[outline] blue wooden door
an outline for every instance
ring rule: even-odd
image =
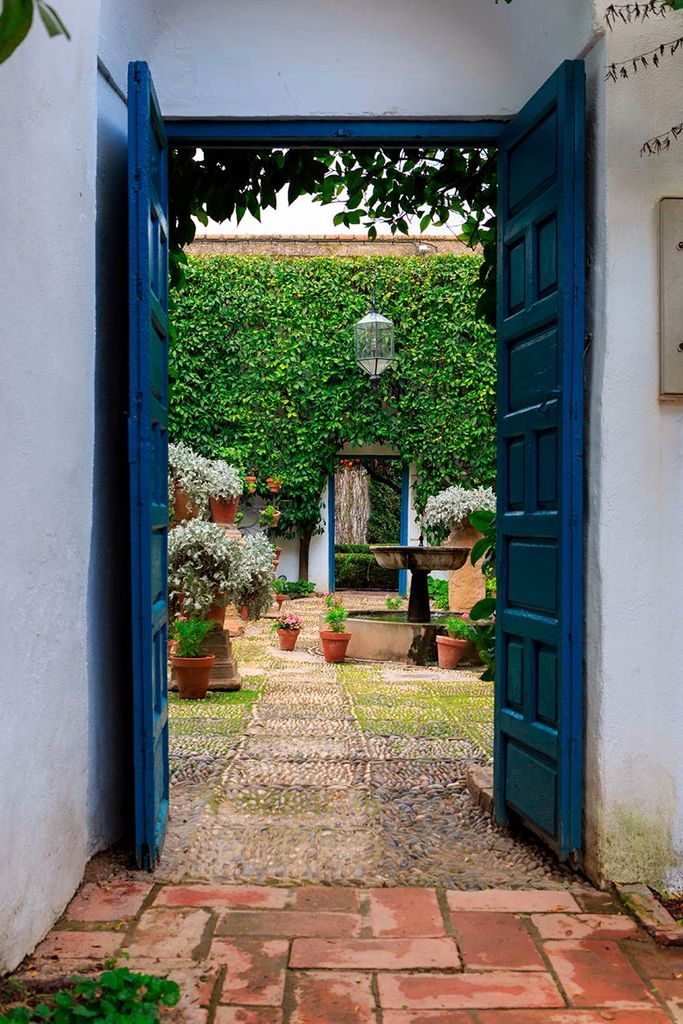
[[[498,531],[498,642],[496,684],[495,794],[497,815],[503,822],[515,815],[550,844],[562,859],[580,860],[582,845],[583,779],[582,720],[582,509],[584,293],[584,66],[579,60],[564,63],[504,131],[499,146],[498,349],[499,392]]]
[[[129,428],[134,732],[135,838],[138,866],[151,870],[159,858],[165,832],[168,808],[167,581],[168,488],[167,480],[168,233],[168,168],[166,135],[148,67],[143,61],[129,64],[128,91],[129,171],[129,305],[130,313]]]

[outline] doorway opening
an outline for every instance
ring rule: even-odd
[[[576,762],[581,740],[580,635],[580,353],[582,350],[582,187],[583,68],[579,61],[563,65],[510,125],[464,122],[186,122],[166,125],[173,145],[245,145],[245,141],[287,147],[404,145],[429,137],[438,146],[496,144],[499,151],[498,366],[498,592],[502,602],[497,619],[496,812],[501,823],[519,815],[564,858],[579,854],[581,837],[581,766]],[[349,780],[372,747],[369,734],[379,738],[372,762],[381,761],[380,747],[402,750],[400,739],[383,724],[379,732],[364,728],[369,714],[358,707],[386,709],[383,723],[391,722],[394,693],[373,700],[376,680],[370,675],[354,676],[354,667],[334,669],[336,685],[316,697],[313,685],[307,711],[322,706],[332,714],[321,716],[316,711],[313,735],[300,736],[298,754],[290,744],[275,758],[279,792],[270,794],[265,806],[251,791],[242,793],[242,807],[256,799],[256,811],[264,816],[258,828],[266,831],[277,826],[272,816],[297,806],[304,818],[317,799],[322,813],[362,833],[347,863],[370,863],[369,847],[377,836],[355,816],[354,793],[348,802],[329,793],[325,765],[347,765]],[[148,248],[158,243],[163,191],[154,191],[159,162],[150,157],[149,111],[155,107],[148,70],[144,65],[133,65],[131,88],[137,91],[143,104],[131,104],[131,136],[137,141],[131,164],[135,173],[130,219],[145,273],[137,272],[138,315],[133,320],[133,358],[148,358],[152,330],[164,341],[163,264]],[[146,734],[142,727],[151,691],[159,729],[153,740],[164,750],[164,716],[158,714],[159,699],[163,702],[163,672],[158,673],[164,618],[142,618],[136,651],[136,696],[139,698],[138,734]],[[158,750],[141,750],[139,836],[143,835],[152,864],[159,853],[159,828],[166,800]],[[163,522],[140,516],[147,502],[161,499],[160,473],[152,473],[156,489],[146,492],[143,477],[136,471],[132,509],[133,536],[163,540]],[[286,712],[292,697],[273,685],[269,719],[272,749],[277,728],[287,735]],[[313,776],[320,785],[285,794],[288,762],[300,765],[315,760]],[[242,769],[246,787],[258,787],[264,766],[257,733]],[[151,113],[154,154],[165,146],[159,113]],[[134,563],[133,594],[140,603],[150,594],[139,585],[145,562]],[[161,688],[149,685],[150,667],[143,661],[149,645]],[[130,383],[136,401],[146,399],[139,377]],[[318,718],[328,719],[330,743],[323,743]],[[400,791],[408,784],[397,764],[395,781]],[[235,802],[224,805],[226,821],[234,821]],[[244,864],[249,851],[235,853],[235,863]],[[160,607],[165,600],[164,584],[156,592]],[[153,407],[149,420],[153,432],[158,407]],[[163,428],[157,452],[163,465]],[[367,781],[374,771],[364,764],[362,775]],[[163,413],[164,385],[156,396]],[[433,765],[443,760],[435,745]],[[378,821],[389,820],[375,804]],[[135,421],[130,441],[136,451]],[[363,738],[347,724],[354,721]]]

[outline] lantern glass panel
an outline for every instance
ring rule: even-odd
[[[393,322],[380,314],[375,312],[371,312],[354,326],[356,360],[366,373],[372,376],[378,376],[388,368],[395,359],[394,330]]]

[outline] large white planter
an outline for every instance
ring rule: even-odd
[[[485,579],[481,569],[481,560],[476,566],[472,565],[468,555],[467,561],[458,571],[449,573],[449,611],[469,612],[473,605],[486,596]],[[451,547],[465,547],[471,549],[482,535],[469,525],[453,530],[446,541],[444,546]]]

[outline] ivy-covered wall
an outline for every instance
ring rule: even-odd
[[[319,496],[341,445],[380,442],[397,447],[407,462],[414,462],[421,480],[415,491],[418,509],[429,495],[452,483],[493,484],[495,476],[495,340],[492,328],[475,317],[480,256],[469,254],[422,257],[286,258],[255,256],[191,256],[186,285],[173,295],[172,312],[175,334],[170,357],[172,439],[183,439],[207,455],[227,455],[248,471],[284,477],[282,533],[308,535],[319,527]],[[398,358],[374,392],[354,359],[353,324],[367,313],[375,275],[379,310],[395,322]]]

